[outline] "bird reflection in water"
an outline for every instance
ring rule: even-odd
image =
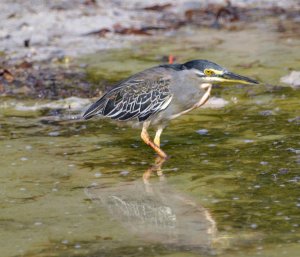
[[[93,201],[98,203],[109,212],[113,219],[121,223],[126,230],[145,241],[178,249],[195,250],[203,252],[213,252],[212,245],[216,237],[216,223],[213,219],[208,210],[180,192],[168,185],[167,180],[162,171],[162,166],[166,159],[158,157],[153,165],[144,172],[142,180],[125,182],[121,182],[114,186],[108,186],[106,185],[88,188],[86,189],[86,193]],[[155,171],[160,179],[150,182],[150,177]]]

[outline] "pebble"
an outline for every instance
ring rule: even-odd
[[[208,130],[206,129],[199,129],[201,130],[197,130],[196,133],[200,135],[207,135],[208,134]]]
[[[129,171],[123,170],[125,171],[121,171],[120,174],[120,175],[125,176],[127,176],[129,173]]]
[[[75,244],[74,248],[78,249],[82,247],[81,246],[80,244]]]
[[[274,112],[271,110],[265,110],[258,113],[262,116],[269,116],[274,115]]]
[[[269,163],[265,161],[261,161],[260,164],[265,166],[266,165],[270,164]]]
[[[98,172],[93,175],[97,178],[98,178],[102,176],[103,175],[99,172]]]
[[[253,229],[255,229],[259,226],[258,225],[254,223],[249,226]]]
[[[286,84],[288,84],[293,87],[297,87],[300,86],[300,71],[292,71],[290,74],[283,77],[281,77],[280,81]]]
[[[300,149],[288,148],[287,147],[287,151],[289,151],[296,154],[300,154]]]
[[[48,133],[49,136],[53,136],[53,137],[61,135],[60,134],[60,132],[56,131],[55,131]]]
[[[279,174],[283,175],[288,173],[290,171],[286,168],[280,168],[278,172]]]

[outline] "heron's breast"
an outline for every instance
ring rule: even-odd
[[[194,87],[181,88],[173,93],[173,97],[171,102],[169,106],[163,111],[159,113],[158,117],[159,119],[168,120],[174,119],[182,115],[187,113],[196,108],[200,107],[206,103],[210,96],[212,85],[210,84],[201,84],[200,86]]]

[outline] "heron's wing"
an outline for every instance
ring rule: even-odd
[[[147,73],[142,72],[133,76],[128,79],[121,82],[114,88],[93,104],[90,107],[83,116],[83,118],[88,119],[96,115],[102,115],[117,120],[130,120],[135,118],[143,122],[153,115],[167,108],[172,99],[172,95],[170,92],[169,86],[171,81],[170,78],[154,71],[148,70]]]

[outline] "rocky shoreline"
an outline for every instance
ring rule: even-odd
[[[212,0],[208,1],[194,1],[182,0],[174,2],[157,0],[153,1],[102,1],[98,0],[52,1],[41,0],[19,1],[0,2],[1,13],[0,18],[1,22],[0,29],[1,52],[5,55],[8,60],[15,60],[27,58],[32,61],[40,61],[54,59],[72,58],[107,49],[125,47],[136,41],[142,41],[152,36],[159,34],[169,35],[176,32],[180,27],[193,25],[201,27],[222,28],[232,28],[237,29],[241,26],[269,16],[277,17],[278,20],[293,19],[299,22],[299,14],[300,6],[299,1],[292,0],[282,1],[241,0],[237,1]]]

